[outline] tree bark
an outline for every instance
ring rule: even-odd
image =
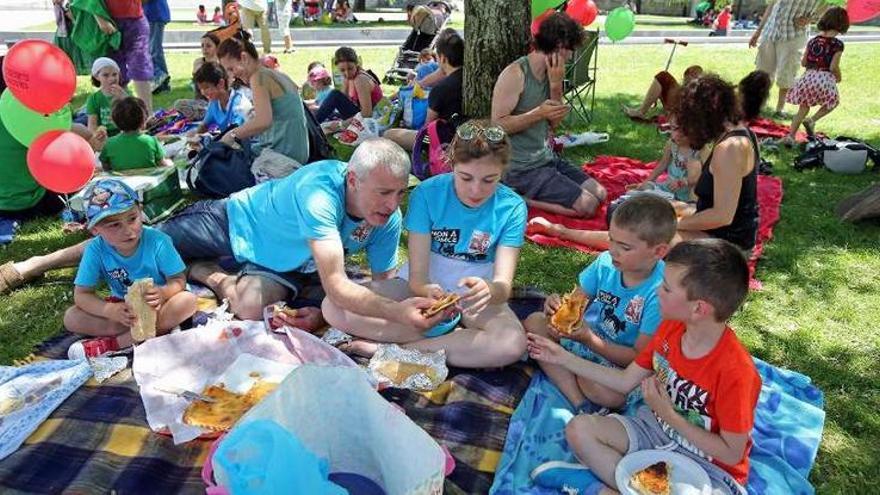
[[[465,54],[463,80],[463,110],[466,115],[473,117],[488,117],[491,112],[491,96],[496,80],[503,69],[517,58],[527,53],[530,39],[530,23],[531,17],[529,0],[465,0]]]

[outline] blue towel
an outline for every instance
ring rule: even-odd
[[[819,447],[825,418],[823,393],[805,376],[792,371],[777,368],[756,358],[755,363],[763,382],[755,417],[755,422],[752,434],[753,444],[750,456],[750,471],[747,489],[750,494],[776,493],[797,494],[814,494],[814,489],[808,479]],[[577,462],[567,447],[563,432],[564,426],[573,416],[571,405],[542,372],[536,372],[523,398],[512,416],[504,449],[490,493],[499,495],[559,493],[558,490],[544,490],[531,484],[529,473],[538,465],[551,460]],[[627,411],[634,410],[635,402],[628,401]]]
[[[0,218],[0,245],[4,245],[13,241],[18,225],[17,221],[7,218]]]

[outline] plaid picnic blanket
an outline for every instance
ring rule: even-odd
[[[100,385],[91,380],[73,394],[29,437],[21,448],[0,462],[0,493],[118,493],[205,493],[200,471],[213,440],[196,440],[175,446],[170,437],[155,433],[149,429],[137,385],[128,368]],[[501,369],[483,370],[450,369],[449,380],[428,394],[390,388],[381,393],[386,399],[401,406],[410,418],[450,451],[457,465],[445,482],[445,494],[488,493],[505,442],[509,419],[531,381],[532,368],[523,362]],[[36,359],[65,359],[68,346],[78,338],[67,333],[46,341],[36,352]],[[533,295],[511,305],[521,318],[540,307],[541,298]]]
[[[0,490],[4,493],[108,493],[113,491],[121,495],[128,493],[205,493],[199,472],[212,442],[198,440],[176,447],[170,437],[153,433],[147,425],[144,408],[130,368],[99,385],[92,379],[68,398],[52,414],[26,441],[23,446],[0,463]],[[79,337],[67,333],[47,341],[36,351],[37,359],[66,359],[67,347]]]

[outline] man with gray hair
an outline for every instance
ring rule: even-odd
[[[360,314],[386,317],[421,328],[429,328],[438,322],[423,317],[419,309],[432,305],[431,299],[413,298],[399,302],[382,297],[348,279],[344,269],[344,256],[364,250],[375,281],[392,278],[396,272],[398,246],[401,230],[401,214],[398,207],[407,189],[410,166],[409,157],[399,146],[388,140],[378,138],[365,141],[355,151],[348,164],[333,160],[312,163],[283,178],[272,180],[238,192],[226,199],[198,201],[157,227],[172,238],[175,247],[185,260],[207,259],[191,266],[189,278],[205,284],[221,298],[228,299],[231,311],[241,319],[261,320],[264,306],[275,301],[296,298],[304,286],[320,281],[327,295],[340,305]],[[81,256],[82,249],[78,244],[37,261],[37,270],[22,263],[28,277],[62,266]],[[307,329],[315,327],[320,320],[319,309],[312,308],[285,322]],[[227,273],[214,260],[231,256],[241,265],[236,273]]]

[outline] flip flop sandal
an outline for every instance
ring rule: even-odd
[[[12,262],[8,262],[0,266],[0,294],[6,293],[22,285],[25,281],[21,274],[16,270]]]

